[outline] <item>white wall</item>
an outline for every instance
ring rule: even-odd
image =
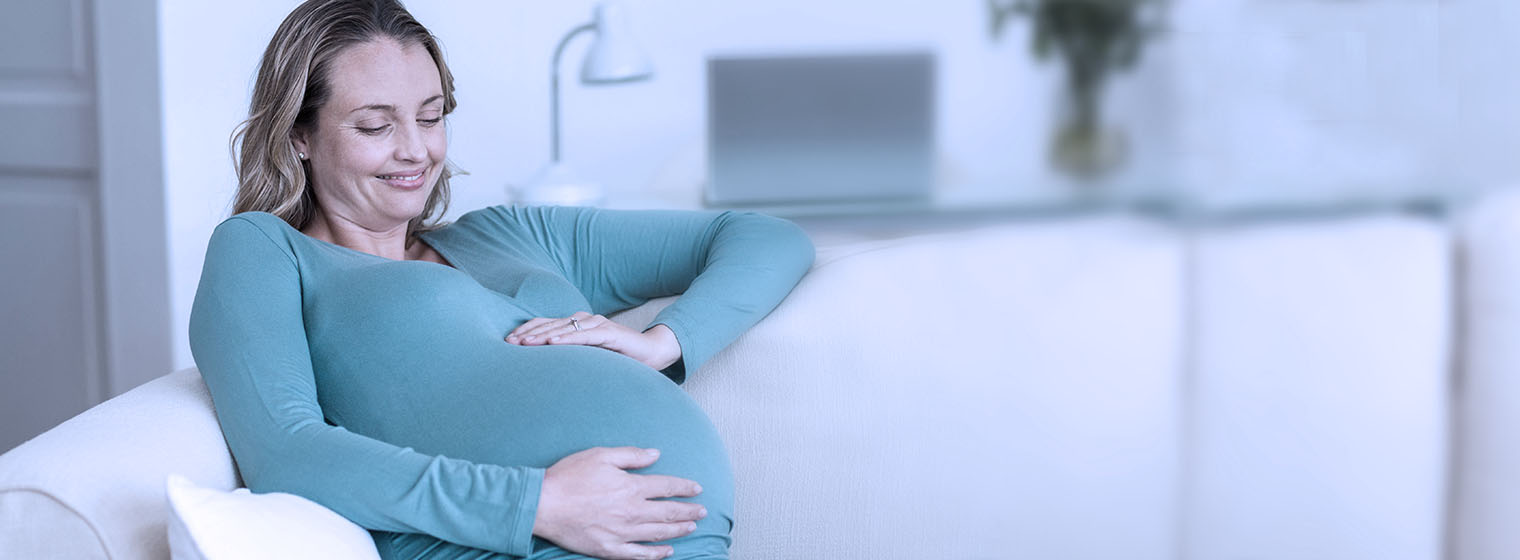
[[[174,368],[193,366],[188,341],[189,314],[211,230],[229,213],[235,180],[227,141],[234,127],[246,113],[249,88],[263,48],[289,6],[276,2],[198,2],[194,0],[162,0],[159,13],[164,137],[164,168],[168,224]]]
[[[1500,183],[1520,178],[1520,166],[1507,156],[1520,128],[1514,101],[1520,81],[1501,70],[1520,44],[1501,35],[1520,24],[1520,13],[1511,0],[1330,2],[1317,0],[1174,0],[1174,29],[1138,70],[1115,84],[1109,114],[1129,129],[1135,161],[1118,183],[1179,190],[1206,204],[1247,204],[1270,200],[1324,201]],[[1001,42],[989,41],[983,0],[940,2],[900,0],[768,1],[625,0],[632,25],[658,68],[652,82],[594,89],[567,82],[563,103],[563,144],[566,161],[617,196],[693,192],[702,176],[704,61],[707,53],[930,47],[940,53],[940,172],[944,189],[1046,196],[1071,188],[1044,165],[1058,69],[1034,63],[1027,55],[1027,27],[1019,21]],[[246,97],[260,54],[279,21],[295,2],[221,3],[161,0],[166,165],[177,367],[192,364],[185,333],[207,237],[228,212],[234,182],[226,141],[246,110]],[[451,158],[472,174],[457,180],[451,215],[505,201],[504,186],[530,177],[548,159],[548,58],[561,34],[590,17],[592,2],[411,1],[410,9],[440,37],[455,77],[461,106],[451,119]],[[582,39],[567,51],[565,67],[571,74],[588,41]]]
[[[1365,200],[1432,192],[1453,193],[1514,181],[1520,171],[1509,152],[1520,138],[1516,95],[1520,87],[1511,63],[1520,51],[1520,42],[1508,36],[1520,21],[1520,6],[1511,0],[1408,0],[1352,2],[1317,0],[1185,0],[1179,3],[1174,40],[1166,42],[1176,66],[1187,71],[1176,72],[1177,144],[1184,148],[1176,160],[1179,180],[1201,204],[1233,206],[1266,202]]]

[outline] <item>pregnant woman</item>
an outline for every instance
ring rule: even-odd
[[[275,32],[258,71],[249,116],[234,138],[240,175],[234,215],[215,228],[189,324],[191,347],[244,483],[254,491],[304,495],[369,529],[385,558],[726,558],[733,521],[733,480],[723,444],[701,409],[676,385],[780,302],[812,263],[812,245],[794,224],[755,214],[493,207],[468,212],[452,223],[441,223],[449,195],[446,118],[456,107],[452,78],[435,38],[394,0],[310,0],[297,7]],[[602,315],[680,293],[642,332],[610,322]]]

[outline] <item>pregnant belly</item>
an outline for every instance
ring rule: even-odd
[[[696,480],[705,488],[699,500],[712,511],[727,513],[731,510],[732,477],[725,449],[706,414],[678,385],[641,363],[610,351],[584,346],[521,347],[501,342],[469,348],[454,348],[413,360],[388,360],[362,368],[351,366],[317,371],[318,391],[323,411],[330,421],[351,431],[426,453],[495,464],[547,467],[571,453],[599,446],[633,446],[659,448],[662,454],[654,466],[632,472],[664,474]]]

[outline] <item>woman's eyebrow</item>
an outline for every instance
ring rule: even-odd
[[[396,107],[388,104],[370,104],[353,109],[350,114],[361,111],[368,110],[375,110],[393,113],[396,113]],[[443,99],[443,95],[439,94],[431,97],[422,102],[419,106],[425,106],[436,101]]]
[[[353,109],[349,114],[366,110],[375,110],[394,113],[396,110],[393,105],[383,104],[370,104]]]

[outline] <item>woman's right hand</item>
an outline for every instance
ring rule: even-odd
[[[542,487],[533,533],[570,551],[611,560],[629,560],[662,559],[673,553],[673,547],[635,544],[641,542],[655,542],[684,536],[696,530],[696,521],[708,513],[701,505],[658,498],[697,496],[701,491],[700,485],[691,480],[661,475],[637,475],[625,471],[649,466],[658,459],[658,450],[633,447],[597,447],[578,452],[565,457],[547,469]]]

